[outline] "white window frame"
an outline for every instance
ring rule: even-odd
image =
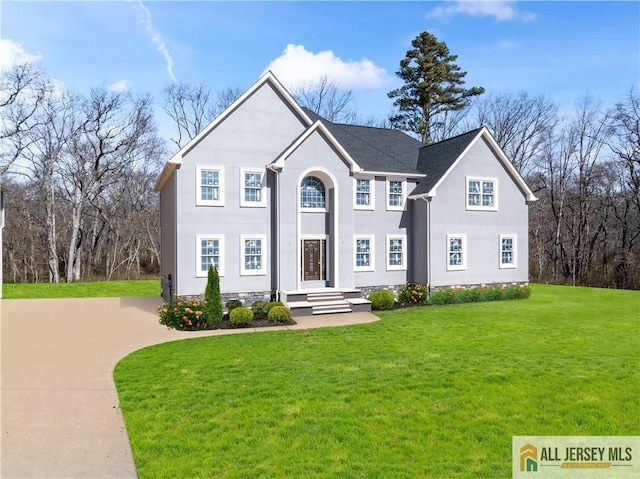
[[[447,234],[446,247],[446,267],[447,271],[461,271],[467,269],[467,258],[468,254],[467,241],[467,234]],[[450,242],[454,239],[462,239],[461,246],[462,260],[460,265],[451,265],[450,262]]]
[[[267,235],[240,235],[240,276],[262,276],[267,275]],[[261,262],[262,268],[258,270],[248,269],[245,268],[245,241],[249,241],[252,240],[261,240]]]
[[[354,271],[375,271],[375,239],[374,235],[354,235],[354,241],[353,252],[354,250],[353,263]],[[370,249],[368,253],[370,261],[368,266],[357,266],[358,242],[359,240],[368,240],[370,245]]]
[[[359,210],[375,210],[375,178],[365,178],[361,177],[359,178],[354,178],[353,185],[353,189],[354,193],[353,198],[354,209]],[[367,205],[362,205],[357,203],[357,196],[358,192],[357,189],[357,185],[359,180],[364,181],[369,181],[370,188],[369,191],[369,195],[370,203]]]
[[[385,201],[387,210],[404,211],[405,207],[407,195],[407,182],[406,178],[386,178],[386,197]],[[400,182],[402,186],[402,198],[401,205],[391,205],[390,202],[390,182]]]
[[[499,265],[500,269],[513,269],[517,268],[517,234],[500,234],[499,237]],[[503,249],[502,247],[503,239],[512,239],[512,263],[503,263],[502,257]]]
[[[407,244],[407,235],[402,235],[394,234],[392,235],[386,235],[385,243],[386,261],[386,270],[391,271],[398,271],[407,269],[407,255],[408,251]],[[403,249],[402,250],[402,265],[391,265],[390,262],[391,253],[390,248],[390,240],[396,240],[398,239],[402,240]]]
[[[217,240],[219,243],[219,262],[218,273],[220,277],[224,276],[225,268],[224,269],[225,257],[225,250],[224,235],[214,234],[203,234],[199,235],[196,235],[196,242],[195,240],[196,248],[196,277],[208,277],[208,271],[201,271],[202,255],[201,244],[202,240]]]
[[[490,177],[470,176],[465,176],[465,202],[466,210],[475,211],[498,211],[498,179]],[[469,182],[476,181],[480,182],[480,205],[469,205]],[[488,182],[493,182],[493,190],[494,204],[491,206],[482,206],[482,195],[483,184]]]
[[[329,200],[328,195],[328,189],[326,184],[324,180],[319,176],[313,172],[311,172],[303,177],[298,185],[298,191],[297,189],[298,199],[297,199],[301,212],[310,213],[316,213],[320,212],[323,213],[327,212],[327,204]],[[318,208],[316,207],[307,207],[303,206],[302,199],[302,191],[301,189],[303,181],[309,177],[313,177],[317,179],[322,185],[324,189],[324,193],[325,207]]]
[[[209,166],[197,165],[195,179],[196,186],[195,190],[196,198],[196,206],[224,206],[225,192],[225,180],[224,167],[220,166]],[[219,200],[206,200],[202,199],[201,190],[202,185],[201,178],[201,173],[204,171],[217,171],[219,179]]]
[[[246,168],[240,168],[240,207],[266,207],[266,177],[264,169]],[[258,173],[262,176],[260,178],[261,184],[260,195],[261,201],[250,201],[246,200],[245,189],[246,188],[245,181],[245,173]]]

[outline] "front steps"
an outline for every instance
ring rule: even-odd
[[[331,288],[321,288],[323,289],[310,290],[290,291],[281,293],[281,299],[291,311],[293,317],[328,314],[336,313],[367,312],[371,311],[371,302],[363,298],[359,290],[343,290]]]

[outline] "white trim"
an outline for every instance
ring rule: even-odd
[[[375,210],[375,178],[357,177],[353,177],[353,206],[355,210]],[[369,181],[370,188],[369,189],[369,200],[370,200],[368,205],[363,205],[357,204],[357,181]]]
[[[339,268],[337,243],[339,236],[339,193],[337,180],[333,173],[326,169],[321,167],[310,167],[302,172],[299,176],[296,185],[296,207],[297,211],[296,218],[296,282],[298,291],[302,289],[302,258],[301,241],[303,237],[301,230],[302,224],[301,218],[302,212],[300,202],[299,187],[302,181],[306,176],[314,174],[324,181],[326,179],[332,184],[328,185],[325,181],[325,206],[329,200],[328,187],[334,188],[334,208],[331,215],[333,218],[333,236],[329,235],[327,239],[327,248],[331,251],[331,246],[336,245],[333,249],[335,253],[332,258],[332,266],[331,275],[334,279],[334,284],[330,285],[335,288],[340,287],[339,282]],[[330,283],[330,277],[325,280]]]
[[[467,243],[467,234],[447,234],[446,249],[446,271],[461,271],[467,269],[467,256],[468,252]],[[462,239],[461,245],[462,251],[461,249],[462,260],[460,265],[450,265],[450,241],[453,239]]]
[[[489,132],[484,126],[475,137],[430,190],[429,192],[421,195],[412,196],[411,199],[417,199],[421,197],[428,198],[435,197],[437,189],[440,185],[472,147],[473,147],[480,137],[484,137],[497,157],[499,161],[522,191],[527,202],[537,201],[537,199],[524,180],[506,156],[495,140]]]
[[[354,234],[353,245],[353,267],[355,272],[370,272],[375,271],[375,235],[358,234]],[[368,266],[357,266],[357,253],[358,255],[357,244],[358,240],[369,240],[370,244],[370,249],[367,253],[369,254],[370,262]]]
[[[240,207],[251,207],[256,208],[261,207],[263,208],[267,206],[266,201],[266,175],[264,169],[256,168],[240,168]],[[259,202],[251,201],[247,201],[245,195],[245,173],[260,173],[261,177],[261,185],[260,196],[261,200]]]
[[[385,179],[386,187],[386,193],[385,202],[387,211],[403,211],[405,208],[407,196],[407,182],[406,178],[399,178],[389,177]],[[402,201],[401,205],[390,205],[390,182],[400,182],[402,186]]]
[[[195,184],[195,202],[196,206],[224,206],[225,202],[225,171],[223,166],[196,165]],[[219,180],[219,200],[203,200],[201,196],[201,171],[217,171]]]
[[[178,151],[165,165],[161,174],[155,186],[155,191],[161,191],[174,170],[180,168],[184,156],[205,137],[252,96],[258,90],[265,84],[269,83],[281,96],[285,102],[302,120],[302,122],[308,126],[312,125],[313,121],[297,103],[271,71],[267,71],[263,76],[242,95],[208,125],[197,135]]]
[[[468,211],[498,211],[499,196],[498,195],[499,190],[498,185],[498,179],[493,177],[486,177],[469,175],[465,177],[465,209]],[[493,182],[493,192],[494,204],[491,206],[482,206],[482,182],[483,183]],[[480,194],[480,205],[469,205],[469,183],[472,181],[476,181],[481,182],[479,196]]]
[[[385,238],[385,245],[386,267],[386,271],[392,271],[407,270],[407,255],[408,251],[407,244],[407,235],[397,234],[388,234]],[[395,240],[398,239],[402,240],[402,265],[390,265],[390,240]]]
[[[225,270],[224,266],[225,262],[225,240],[224,235],[218,234],[198,234],[195,241],[196,247],[195,256],[196,266],[195,270],[196,272],[195,277],[208,277],[208,271],[201,271],[201,264],[202,260],[201,255],[201,244],[202,240],[217,240],[219,248],[219,262],[218,273],[220,277],[224,276]]]
[[[267,263],[267,236],[259,234],[253,235],[248,234],[246,235],[240,235],[240,276],[262,276],[267,275],[268,266]],[[261,259],[261,269],[246,269],[245,254],[245,241],[257,240],[261,242],[261,251],[260,255]]]
[[[499,234],[499,269],[513,269],[517,268],[517,234]],[[502,263],[502,245],[503,239],[512,239],[512,263]]]
[[[327,141],[349,165],[349,169],[352,174],[360,172],[361,168],[319,119],[313,125],[305,130],[277,159],[268,166],[271,170],[282,170],[285,166],[285,160],[302,144],[315,132],[318,131],[324,136]]]

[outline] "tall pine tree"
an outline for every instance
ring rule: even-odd
[[[392,125],[397,128],[414,132],[420,135],[423,142],[428,144],[434,141],[433,130],[437,128],[441,130],[447,129],[441,123],[445,121],[447,112],[461,110],[469,105],[467,98],[485,93],[483,87],[463,88],[466,72],[461,71],[460,67],[454,63],[458,55],[451,55],[445,42],[439,42],[435,36],[428,32],[422,32],[412,42],[413,48],[407,51],[406,57],[400,61],[400,69],[395,73],[405,82],[404,86],[388,93],[389,98],[395,99],[394,106],[398,108],[398,114],[390,118]]]

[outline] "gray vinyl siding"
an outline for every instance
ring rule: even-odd
[[[161,265],[160,269],[161,277],[162,295],[165,300],[170,299],[171,294],[175,294],[177,288],[176,261],[177,263],[176,234],[177,219],[176,210],[176,172],[169,178],[160,194],[161,246]],[[171,275],[172,281],[172,285],[171,292],[169,291],[168,282],[169,275]]]
[[[438,188],[436,197],[431,200],[431,236],[431,286],[452,286],[474,284],[524,282],[528,280],[528,208],[524,195],[495,156],[485,141],[480,138]],[[470,211],[466,209],[466,176],[493,178],[498,179],[498,211]],[[466,269],[461,271],[447,271],[447,234],[465,234],[467,238],[467,262]],[[517,234],[517,269],[500,269],[499,259],[499,238],[501,234]]]

